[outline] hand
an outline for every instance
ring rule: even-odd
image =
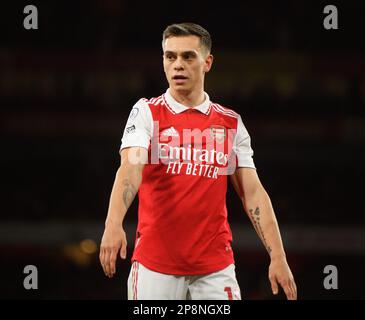
[[[121,226],[113,224],[108,224],[105,228],[100,247],[100,251],[99,258],[105,274],[107,277],[112,278],[116,271],[116,265],[117,255],[120,249],[120,255],[122,259],[126,259],[126,252],[127,244],[126,235],[124,230]]]
[[[285,258],[283,257],[271,259],[269,270],[269,279],[271,283],[271,287],[274,295],[278,294],[278,283],[282,287],[285,293],[288,300],[297,300],[297,290],[294,278]]]

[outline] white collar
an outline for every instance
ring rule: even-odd
[[[170,92],[170,89],[167,89],[166,93],[164,94],[165,100],[170,108],[176,113],[181,113],[189,109],[195,109],[207,115],[209,112],[210,108],[210,99],[207,93],[205,91],[204,93],[205,99],[203,103],[197,106],[190,108],[183,105],[175,100],[172,96]]]

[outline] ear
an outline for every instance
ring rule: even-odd
[[[206,57],[205,61],[204,70],[204,72],[209,72],[211,68],[213,63],[213,59],[214,59],[212,54],[210,54]]]

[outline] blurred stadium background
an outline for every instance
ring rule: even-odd
[[[270,195],[280,224],[289,262],[296,277],[299,299],[363,299],[365,256],[365,214],[363,202],[365,170],[365,70],[363,10],[359,1],[242,1],[238,4],[222,3],[142,3],[135,1],[94,0],[90,1],[53,1],[7,2],[2,11],[0,26],[0,99],[1,187],[0,257],[1,261],[0,298],[6,299],[125,299],[130,262],[119,262],[117,276],[111,280],[105,277],[98,262],[98,250],[112,185],[119,162],[118,147],[131,106],[141,97],[157,96],[166,90],[161,57],[161,34],[166,24],[191,20],[206,27],[213,37],[214,66],[207,78],[206,90],[213,100],[230,107],[240,113],[251,136],[259,175]],[[267,275],[269,260],[231,186],[227,198],[234,239],[237,273],[244,299],[273,299]],[[339,11],[339,30],[329,31],[323,29],[323,9],[326,4],[336,4]],[[39,12],[39,29],[27,31],[23,27],[23,9],[26,4],[36,5]],[[23,288],[24,267],[30,264],[37,266],[39,274],[39,290],[28,291]],[[323,285],[325,265],[335,265],[339,271],[338,290],[325,290]],[[125,219],[129,240],[128,258],[132,251],[137,218],[137,200]]]

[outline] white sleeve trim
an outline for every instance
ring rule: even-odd
[[[151,111],[147,103],[142,99],[141,99],[133,106],[126,124],[123,135],[120,150],[129,147],[142,147],[147,149],[149,148],[153,130],[153,119]]]
[[[244,125],[240,115],[237,120],[238,121],[237,126],[237,133],[234,142],[233,149],[236,155],[237,159],[237,167],[247,167],[256,169],[253,159],[253,151],[251,147],[251,140],[247,130]]]

